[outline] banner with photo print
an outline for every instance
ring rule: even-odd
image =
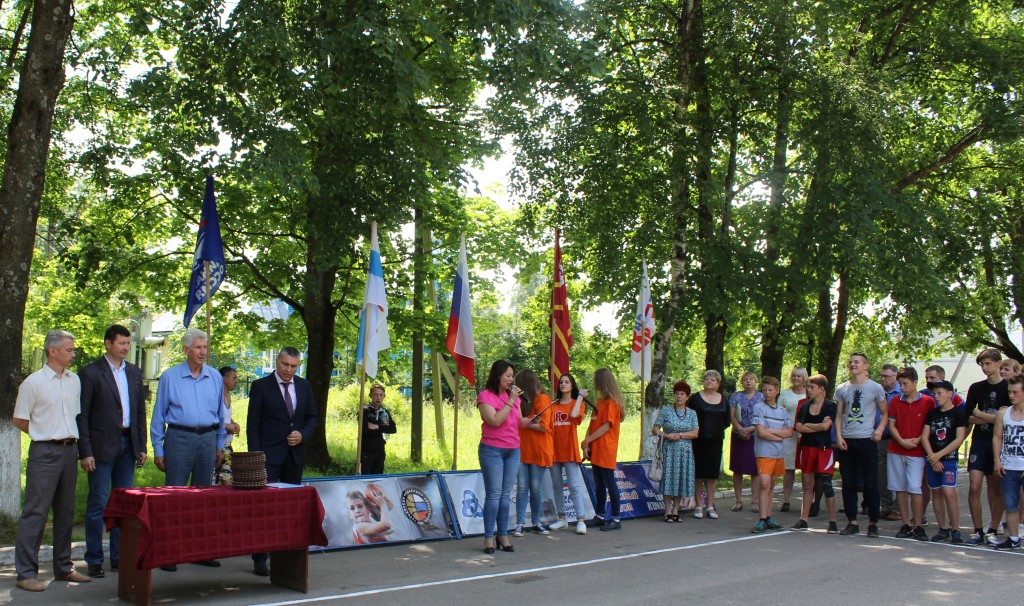
[[[439,477],[434,473],[372,477],[340,478],[312,478],[304,482],[317,490],[325,509],[324,530],[328,540],[327,549],[345,548],[392,543],[450,538],[454,535],[452,521],[441,490]]]

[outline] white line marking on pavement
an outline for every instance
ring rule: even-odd
[[[727,539],[708,542],[612,556],[519,570],[473,576],[368,590],[348,593],[261,604],[255,606],[286,606],[359,597],[452,584],[479,581],[511,576],[521,575],[599,563],[609,562],[682,551],[704,547],[765,538],[767,537],[788,535],[788,532],[775,532]]]

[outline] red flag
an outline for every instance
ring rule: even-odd
[[[553,288],[551,302],[550,324],[551,330],[551,343],[549,372],[552,383],[557,394],[557,382],[560,377],[569,372],[569,351],[573,343],[568,299],[561,251],[559,241],[560,231],[556,229],[555,242]]]

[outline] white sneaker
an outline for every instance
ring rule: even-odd
[[[587,527],[585,521],[578,521],[576,524],[576,534],[583,535],[587,533]]]
[[[557,530],[561,529],[566,528],[568,524],[565,519],[559,519],[554,522],[547,527],[551,530]]]
[[[524,524],[517,524],[512,532],[511,531],[512,536],[519,537],[523,537],[525,533],[524,532]]]
[[[987,534],[987,541],[989,545],[994,547],[1000,544],[1001,542],[996,533]]]
[[[702,519],[704,516],[703,512],[703,508],[699,507],[695,507],[693,514],[693,517],[697,519]]]

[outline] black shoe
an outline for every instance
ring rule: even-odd
[[[213,559],[209,560],[202,561],[192,563],[198,565],[214,568],[220,567],[222,565],[218,560]]]
[[[619,521],[611,520],[601,526],[600,529],[602,531],[608,531],[617,530],[621,529],[621,524]]]
[[[177,566],[175,565],[164,565],[166,566],[161,566],[160,569],[164,571],[171,572],[177,571]]]
[[[848,523],[840,533],[841,535],[846,536],[856,535],[859,534],[859,526],[851,523]]]
[[[102,564],[88,564],[88,568],[87,573],[89,577],[96,578],[105,578],[105,573],[103,569]]]
[[[112,571],[118,571],[119,569],[119,563],[117,562],[111,562],[111,563],[110,567]]]
[[[917,526],[914,530],[913,534],[913,538],[919,541],[929,541],[929,538],[925,530],[922,526]]]
[[[913,528],[908,524],[903,524],[897,533],[896,532],[895,538],[911,538],[914,533]]]
[[[253,571],[256,576],[267,577],[270,575],[270,572],[268,564],[264,562],[262,563],[254,563],[254,569]]]
[[[812,504],[809,509],[808,517],[817,517],[819,513],[820,510],[820,506],[816,504]]]
[[[1021,543],[1019,539],[1015,541],[1010,538],[1006,538],[1004,541],[995,546],[995,549],[1000,550],[1017,550],[1021,548]]]
[[[786,502],[785,502],[781,505],[780,512],[789,512],[790,510],[790,503]]]
[[[603,518],[595,516],[595,517],[585,521],[586,528],[600,527],[605,526],[606,522]]]
[[[831,520],[828,524],[827,533],[830,534],[839,534],[839,530],[836,522],[831,522]]]
[[[867,538],[879,538],[879,533],[878,529],[877,524],[871,523],[868,525]]]
[[[808,530],[808,524],[806,520],[801,519],[795,524],[791,528],[791,530],[798,531],[804,531]]]

